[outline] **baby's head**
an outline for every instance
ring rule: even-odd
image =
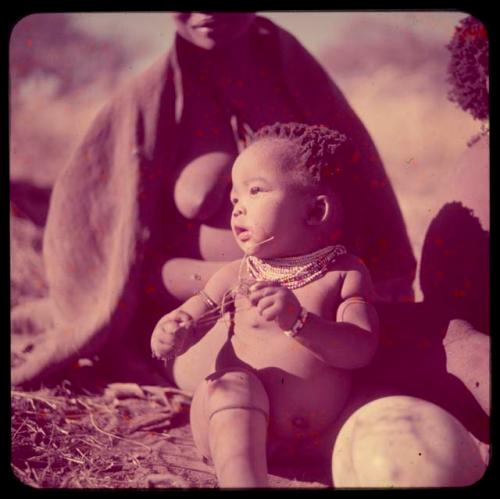
[[[248,254],[253,254],[266,258],[303,254],[333,243],[332,235],[338,232],[342,218],[340,200],[338,194],[339,180],[342,176],[347,136],[323,126],[294,123],[276,124],[262,128],[251,137],[249,146],[239,155],[234,164],[232,174],[233,186],[231,198],[233,204],[232,225],[238,244]]]

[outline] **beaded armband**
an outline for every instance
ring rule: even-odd
[[[308,315],[308,311],[303,307],[302,308],[298,318],[289,330],[284,331],[285,335],[292,338],[299,334],[299,333],[302,329],[303,328]]]

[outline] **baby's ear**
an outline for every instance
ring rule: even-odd
[[[311,226],[315,226],[320,225],[329,219],[331,212],[332,208],[332,204],[331,199],[326,195],[322,194],[314,197],[311,201],[308,209],[306,223]]]

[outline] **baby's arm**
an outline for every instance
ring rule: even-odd
[[[379,327],[377,313],[371,302],[373,295],[373,286],[368,270],[361,261],[353,257],[353,265],[347,272],[344,278],[340,294],[341,301],[337,310],[336,321],[328,320],[314,314],[309,314],[304,326],[295,339],[319,355],[325,362],[334,367],[352,369],[363,367],[369,364],[375,353],[378,342]]]
[[[180,306],[162,317],[156,325],[151,338],[151,347],[153,355],[158,358],[165,358],[180,355],[201,339],[214,324],[217,313],[210,314],[211,310],[217,308],[221,305],[224,296],[236,283],[240,260],[229,263],[221,268],[209,279],[203,291],[191,297]],[[209,320],[203,320],[206,316]]]
[[[298,341],[326,363],[334,367],[349,369],[364,367],[371,361],[378,343],[378,319],[375,309],[371,303],[373,292],[373,285],[368,271],[362,262],[354,257],[349,257],[350,267],[343,280],[340,295],[341,302],[337,311],[337,322],[309,312],[299,334],[293,336],[293,340]],[[273,283],[259,282],[251,287],[250,299],[262,316],[268,320],[275,320],[282,330],[288,330],[299,317],[301,307],[296,296],[288,289]]]
[[[349,350],[353,349],[353,361],[356,357],[364,359],[364,366],[371,361],[378,345],[379,333],[379,323],[377,313],[372,301],[375,295],[374,288],[369,271],[360,259],[355,258],[355,263],[351,269],[347,271],[341,290],[341,301],[337,309],[335,329],[348,328],[352,330],[352,345],[347,339],[350,335],[346,335],[346,361],[349,355]]]

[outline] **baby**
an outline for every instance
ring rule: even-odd
[[[337,242],[341,232],[341,182],[343,170],[348,161],[349,141],[343,134],[325,127],[291,123],[277,124],[259,129],[249,145],[237,158],[232,169],[232,228],[235,239],[246,255],[242,259],[229,263],[214,274],[202,291],[162,318],[153,331],[151,345],[155,357],[164,358],[183,353],[205,335],[220,327],[228,329],[228,340],[217,356],[215,372],[203,380],[194,393],[191,409],[191,426],[196,446],[203,455],[212,458],[220,487],[264,487],[268,485],[266,452],[274,441],[298,441],[321,435],[337,418],[350,392],[352,370],[366,366],[375,354],[378,338],[378,320],[372,301],[372,283],[365,265]]]

